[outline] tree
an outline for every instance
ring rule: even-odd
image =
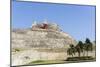
[[[84,48],[83,50],[84,45],[82,41],[79,41],[75,48],[76,48],[77,53],[78,51],[78,53],[79,58],[82,51],[83,53]]]
[[[85,56],[86,46],[84,42],[83,45],[83,56]]]
[[[91,51],[92,53],[93,48],[93,44],[91,42],[88,38],[86,38],[85,45],[85,50],[87,51],[87,55],[88,57],[88,52]]]
[[[75,46],[72,44],[71,44],[69,50],[68,48],[67,52],[70,56],[71,54],[73,58],[73,55],[75,55]]]
[[[68,55],[72,55],[73,58],[73,53],[71,48],[68,48],[67,53]]]

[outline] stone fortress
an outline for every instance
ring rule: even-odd
[[[31,28],[25,29],[13,29],[12,34],[12,44],[11,46],[12,50],[11,54],[12,52],[12,64],[13,66],[18,65],[24,65],[29,63],[33,61],[42,60],[66,60],[68,56],[67,55],[67,49],[68,49],[70,44],[76,44],[76,41],[68,34],[62,31],[56,23],[52,23],[47,21],[41,22],[43,23],[37,23],[36,21],[32,24]]]

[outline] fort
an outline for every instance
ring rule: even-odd
[[[34,23],[32,25],[32,30],[39,29],[44,29],[51,30],[49,29],[53,30],[60,31],[60,30],[59,26],[55,23],[51,23],[50,21],[50,23],[46,20],[41,23],[37,23],[35,20]]]
[[[15,65],[24,65],[29,63],[33,61],[42,60],[63,60],[67,59],[68,55],[67,54],[67,49],[68,49],[70,44],[76,44],[76,40],[71,36],[68,34],[63,32],[56,23],[52,23],[44,21],[45,22],[39,23],[36,22],[36,21],[32,24],[31,28],[25,29],[16,29],[12,31],[12,64]]]

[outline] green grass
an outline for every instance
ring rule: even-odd
[[[35,61],[30,62],[32,63],[40,63],[45,61],[42,60],[39,60]]]
[[[91,56],[88,56],[84,57],[70,57],[66,60],[61,60],[63,61],[59,60],[39,60],[30,62],[28,65],[30,64],[34,64],[32,65],[37,64],[52,64],[65,63],[70,63],[83,62],[91,61],[95,61],[95,58],[92,58]]]
[[[33,61],[27,64],[18,66],[18,67],[22,66],[35,65],[40,65],[53,64],[59,64],[70,63],[74,63],[87,62],[92,62],[96,60],[87,60],[75,61],[69,61],[61,60],[63,61],[59,60],[35,60],[37,61]],[[17,66],[16,65],[16,67],[17,67]]]
[[[52,64],[59,63],[63,63],[67,61],[65,61],[53,60],[36,60],[38,61],[33,61],[28,64]]]
[[[17,48],[15,49],[15,53],[16,51],[19,52],[21,50]]]

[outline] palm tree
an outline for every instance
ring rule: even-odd
[[[72,43],[70,46],[71,50],[72,48],[72,53],[75,55],[76,50],[74,45]]]
[[[85,50],[87,51],[87,55],[88,57],[88,52],[91,51],[92,53],[93,48],[93,44],[91,42],[88,38],[86,38],[85,45]]]
[[[86,46],[84,42],[83,45],[83,56],[85,56]]]
[[[71,44],[69,50],[68,48],[67,52],[70,56],[71,54],[73,58],[73,55],[75,55],[75,46],[72,44]]]
[[[84,50],[83,48],[84,46],[84,45],[82,41],[79,41],[75,48],[76,48],[77,53],[78,51],[78,55],[80,58],[81,52],[85,51]]]
[[[71,48],[70,47],[67,51],[68,56],[69,55],[72,55],[73,58],[73,53]]]

